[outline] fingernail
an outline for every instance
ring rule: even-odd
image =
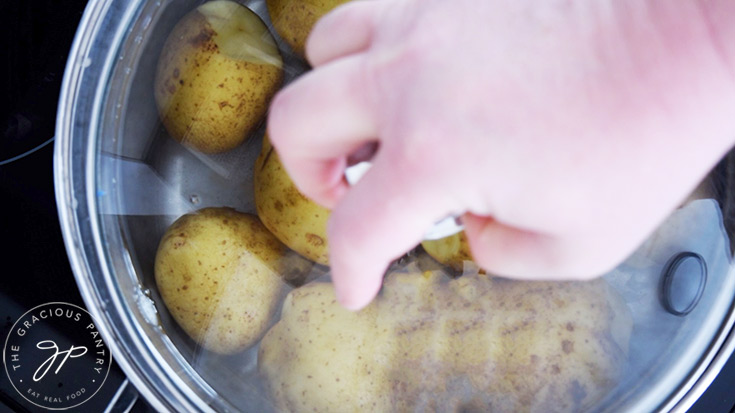
[[[355,297],[339,288],[335,288],[335,292],[338,303],[344,308],[351,311],[357,311],[363,308],[367,304],[363,304],[360,300],[355,300]]]

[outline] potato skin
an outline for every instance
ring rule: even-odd
[[[229,208],[207,208],[182,216],[168,228],[159,245],[155,259],[155,277],[159,293],[172,316],[187,334],[206,349],[219,353],[230,354],[246,349],[260,339],[271,323],[283,296],[285,285],[280,275],[280,261],[287,250],[259,221],[255,216],[238,212]]]
[[[262,222],[277,238],[291,249],[310,260],[328,266],[328,255],[327,224],[330,214],[329,210],[317,204],[300,193],[288,175],[267,136],[265,135],[261,152],[255,163],[254,172],[254,193],[257,212]]]
[[[209,154],[225,152],[234,148],[243,142],[264,118],[271,98],[282,84],[283,70],[280,64],[261,63],[234,58],[223,53],[218,43],[222,40],[204,15],[197,8],[182,18],[167,38],[160,56],[154,82],[154,95],[162,122],[170,135],[176,140],[201,152]],[[279,61],[281,56],[273,56]]]
[[[615,385],[620,376],[632,326],[627,307],[602,280],[584,283],[523,283],[475,274],[448,281],[442,275],[427,273],[390,273],[380,297],[357,314],[343,309],[336,302],[331,284],[314,283],[291,292],[284,302],[281,319],[260,342],[259,365],[279,411],[301,412],[312,411],[464,411],[531,412],[575,411],[589,407]]]
[[[470,262],[474,262],[465,233],[462,230],[461,232],[436,240],[424,240],[421,244],[426,253],[440,263],[449,267],[456,271],[463,271],[465,265]]]
[[[279,35],[291,48],[295,53],[303,58],[305,57],[305,48],[306,40],[316,22],[324,15],[336,7],[349,1],[350,0],[266,0],[267,9],[274,27]]]

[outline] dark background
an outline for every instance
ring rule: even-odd
[[[0,226],[4,239],[0,249],[5,266],[0,283],[0,315],[3,321],[0,337],[3,345],[13,324],[23,313],[41,304],[58,301],[84,306],[71,271],[61,233],[56,207],[53,182],[53,142],[57,103],[67,58],[77,26],[87,2],[78,0],[51,0],[45,1],[1,0],[0,15],[5,19],[0,29],[0,198],[2,202]],[[126,378],[114,361],[101,390],[88,401],[69,412],[103,412]],[[46,412],[50,411],[32,405],[20,396],[10,384],[3,365],[0,375],[0,411],[31,412]],[[145,411],[147,406],[138,401],[133,411]]]
[[[4,18],[0,40],[0,177],[0,199],[2,203],[1,229],[5,239],[0,250],[6,265],[0,286],[0,314],[4,319],[1,337],[3,344],[11,326],[23,313],[40,304],[55,301],[65,301],[84,307],[69,265],[59,225],[53,188],[53,141],[57,103],[65,65],[78,23],[87,2],[79,0],[1,0],[0,13]],[[735,412],[735,358],[732,358],[709,389],[690,412]],[[109,377],[100,392],[76,411],[94,412],[103,410],[125,378],[114,362]],[[9,384],[4,370],[0,375],[0,411],[43,411],[26,402]],[[132,411],[145,411],[150,409],[140,400]]]

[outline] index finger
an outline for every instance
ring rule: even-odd
[[[273,100],[268,119],[268,134],[287,171],[300,191],[317,202],[330,208],[334,205],[344,188],[342,174],[347,157],[366,143],[375,139],[377,135],[375,112],[371,97],[370,84],[366,79],[363,58],[358,55],[337,60],[305,74],[280,92]]]
[[[347,308],[357,310],[368,304],[375,296],[381,287],[383,276],[390,263],[418,245],[426,232],[434,223],[457,209],[456,200],[446,195],[450,192],[424,171],[410,170],[399,162],[391,161],[392,154],[386,155],[379,150],[372,167],[359,182],[347,192],[332,213],[329,224],[330,262],[332,277],[340,303]]]

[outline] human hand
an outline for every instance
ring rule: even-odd
[[[712,42],[706,23],[693,19],[695,3],[647,6],[645,2],[624,1],[584,3],[486,0],[357,0],[336,9],[316,25],[307,44],[307,56],[315,68],[278,94],[271,107],[268,133],[292,179],[303,193],[333,210],[329,228],[330,264],[338,298],[346,308],[360,309],[378,293],[384,271],[390,262],[416,246],[432,223],[452,213],[461,213],[475,261],[491,273],[518,278],[583,279],[601,275],[629,255],[681,201],[732,144],[733,80]],[[378,145],[371,170],[352,188],[342,178],[349,157],[374,142]]]

